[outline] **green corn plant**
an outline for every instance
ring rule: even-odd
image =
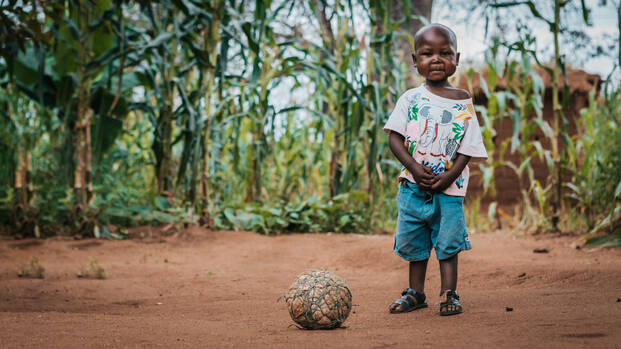
[[[325,3],[318,1],[309,1],[308,5],[319,25],[323,46],[312,46],[305,51],[313,61],[307,68],[318,73],[312,79],[317,91],[321,93],[321,98],[316,100],[314,108],[321,113],[322,119],[317,125],[326,145],[330,148],[328,175],[330,180],[328,193],[334,196],[360,186],[359,177],[364,163],[357,160],[360,149],[361,134],[364,112],[359,106],[363,105],[368,109],[367,102],[360,92],[365,86],[360,81],[362,73],[360,65],[361,59],[360,46],[354,35],[353,7],[351,3],[341,5],[338,1],[333,7],[328,7]],[[334,24],[327,19],[330,13],[338,15]]]
[[[567,166],[566,161],[566,141],[570,138],[567,132],[567,122],[565,113],[568,103],[569,89],[566,83],[566,78],[564,58],[560,52],[559,39],[561,31],[561,13],[571,2],[555,0],[552,8],[554,15],[553,19],[546,18],[538,8],[538,5],[531,1],[520,2],[494,3],[492,7],[500,8],[526,5],[533,17],[547,24],[554,43],[554,54],[553,63],[551,68],[540,63],[534,50],[527,50],[536,61],[539,66],[546,70],[551,77],[553,110],[554,116],[552,126],[540,123],[541,129],[551,142],[551,147],[547,161],[550,178],[549,182],[553,189],[550,196],[546,200],[550,202],[551,206],[550,222],[553,230],[559,231],[558,225],[563,204],[563,186],[564,172]],[[563,104],[559,100],[559,76],[562,71],[564,77]],[[589,25],[589,11],[584,1],[581,3],[583,18],[586,24]],[[535,192],[548,197],[548,189],[539,189]],[[524,49],[523,42],[514,44]],[[537,196],[538,201],[543,202],[545,198]]]
[[[3,144],[6,151],[3,156],[6,161],[7,167],[3,176],[6,180],[2,189],[3,193],[10,188],[13,200],[9,201],[11,214],[6,215],[13,217],[12,222],[17,232],[40,237],[37,219],[37,212],[34,202],[36,198],[33,181],[33,158],[32,154],[40,129],[37,121],[30,110],[34,103],[21,93],[13,83],[5,89],[2,97],[5,101],[4,120],[5,129],[3,137]],[[13,184],[12,188],[9,183]]]
[[[616,169],[621,160],[621,152],[615,147],[610,147],[608,140],[618,138],[621,133],[619,113],[621,109],[620,97],[621,93],[619,87],[611,87],[608,80],[604,87],[604,96],[598,101],[595,97],[595,91],[591,92],[589,100],[589,106],[582,111],[577,134],[568,141],[568,168],[572,175],[573,181],[565,184],[570,199],[574,201],[574,208],[571,213],[581,218],[584,224],[582,229],[591,234],[603,230],[612,233],[618,228],[621,203],[621,176]],[[584,239],[592,237],[586,234]]]
[[[513,170],[522,186],[524,182],[531,184],[521,189],[522,197],[522,214],[520,218],[521,226],[527,229],[548,229],[549,220],[545,218],[549,215],[550,210],[548,198],[552,190],[552,183],[548,181],[548,185],[544,186],[535,178],[532,163],[535,158],[546,163],[549,173],[552,173],[554,168],[553,159],[554,155],[542,145],[541,141],[535,137],[536,133],[541,131],[548,143],[553,143],[556,136],[548,122],[542,118],[544,85],[537,72],[532,69],[531,56],[525,45],[534,45],[534,38],[526,34],[526,38],[521,42],[508,45],[509,49],[517,50],[520,54],[520,63],[513,61],[507,65],[507,81],[513,81],[516,77],[519,84],[510,84],[511,100],[513,107],[509,114],[513,122],[513,135],[509,142],[511,152],[518,151],[520,161],[516,164],[510,161],[503,161],[503,165],[507,166]],[[534,198],[537,205],[530,204]],[[532,210],[535,206],[539,210]],[[504,145],[505,150],[508,145]]]
[[[211,169],[214,162],[210,160],[212,139],[214,135],[212,130],[215,119],[214,113],[223,102],[222,87],[215,84],[222,79],[222,72],[227,63],[220,58],[220,54],[227,51],[222,49],[218,50],[218,45],[227,46],[221,42],[221,31],[228,32],[227,22],[231,19],[224,0],[208,3],[198,2],[187,2],[187,6],[179,8],[184,16],[183,20],[176,24],[174,33],[179,42],[181,59],[185,64],[182,69],[185,73],[174,82],[181,101],[180,107],[175,110],[175,118],[181,126],[181,135],[183,143],[177,173],[177,186],[183,186],[183,197],[187,205],[198,208],[198,196],[204,222],[209,222],[209,205]]]
[[[263,201],[265,184],[268,180],[264,174],[264,167],[273,157],[272,149],[273,137],[273,121],[277,111],[270,101],[270,93],[281,81],[281,77],[289,75],[299,66],[299,60],[295,57],[286,55],[291,43],[278,44],[274,35],[273,20],[281,11],[291,11],[286,2],[277,3],[270,1],[257,1],[253,12],[254,20],[250,21],[237,19],[236,24],[244,36],[245,44],[240,48],[247,54],[242,54],[245,62],[241,75],[235,80],[231,82],[233,87],[239,90],[239,105],[236,114],[244,118],[240,121],[241,127],[235,137],[249,137],[249,142],[246,146],[243,159],[239,153],[234,156],[244,160],[247,165],[247,170],[241,170],[246,179],[243,186],[246,191],[245,201]]]
[[[584,223],[587,234],[583,235],[586,244],[604,246],[621,244],[621,231],[619,222],[621,221],[621,176],[617,170],[621,157],[618,147],[610,147],[608,140],[621,138],[621,121],[619,117],[621,113],[621,87],[612,78],[621,66],[621,47],[618,47],[618,60],[603,85],[603,98],[596,99],[596,91],[590,92],[588,107],[582,110],[579,121],[577,135],[566,140],[568,158],[567,162],[568,168],[572,175],[574,181],[565,184],[569,192],[568,197],[576,203],[571,211],[572,215],[581,217]],[[621,4],[617,4],[618,23],[621,25]],[[605,230],[609,235],[593,237],[593,234]],[[621,26],[618,35],[621,35]]]
[[[101,20],[112,12],[110,1],[96,1],[94,5],[86,1],[70,1],[66,6],[58,5],[54,10],[67,12],[66,17],[61,19],[51,15],[56,34],[54,40],[55,48],[54,52],[55,64],[54,68],[60,73],[74,76],[76,82],[74,96],[75,100],[71,102],[71,111],[65,111],[66,125],[71,128],[73,141],[72,147],[75,160],[75,164],[73,176],[73,186],[75,193],[75,208],[76,218],[88,210],[94,199],[93,186],[92,147],[91,126],[94,115],[90,105],[93,92],[93,82],[103,69],[102,63],[111,56],[109,52],[113,47],[114,36],[112,31],[110,22]]]
[[[140,11],[141,17],[136,25],[148,25],[149,30],[141,32],[138,51],[140,55],[141,62],[136,69],[136,73],[150,92],[144,108],[153,124],[154,130],[153,144],[152,146],[155,157],[155,170],[157,178],[157,187],[159,193],[170,196],[175,194],[174,179],[173,141],[175,116],[174,109],[174,100],[177,95],[175,85],[176,78],[181,76],[180,70],[183,64],[180,60],[178,40],[175,36],[173,31],[177,24],[179,12],[171,2],[166,1],[158,3],[147,3],[142,6]]]

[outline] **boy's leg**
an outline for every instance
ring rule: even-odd
[[[441,194],[436,194],[435,197],[437,206],[438,220],[437,220],[432,233],[432,241],[439,261],[441,276],[441,295],[446,292],[446,301],[441,303],[440,310],[440,315],[453,315],[461,313],[462,309],[456,289],[458,277],[458,252],[472,248],[467,235],[463,207],[463,198]]]
[[[406,288],[401,295],[401,298],[396,300],[390,305],[389,309],[391,313],[404,313],[413,310],[427,307],[427,303],[425,303],[426,297],[423,291],[425,288],[425,276],[427,273],[427,262],[430,259],[422,259],[424,260],[410,262],[410,288]]]
[[[424,293],[425,280],[426,276],[426,272],[428,261],[426,258],[425,260],[410,262],[409,267],[409,286],[417,292]]]
[[[457,280],[458,276],[458,253],[449,258],[439,261],[441,277],[441,297],[446,291],[446,300],[440,304],[440,315],[455,315],[460,313],[464,310],[459,302],[459,296],[456,291]]]
[[[424,286],[425,282],[428,259],[409,262],[409,287],[413,290],[420,294],[424,294]],[[397,312],[397,313],[405,311],[406,306],[404,304],[400,304],[394,301],[389,308],[392,312]],[[418,304],[419,300],[410,294],[405,293],[404,296],[409,298],[414,304]]]
[[[395,253],[409,262],[409,287],[403,291],[401,297],[394,301],[389,307],[390,313],[400,313],[422,308],[427,306],[426,297],[423,292],[426,273],[427,262],[430,254],[431,246],[430,229],[427,223],[427,212],[431,212],[432,201],[425,202],[425,192],[421,191],[416,184],[405,181],[401,183],[397,197],[397,202],[399,210],[396,233],[394,239],[394,249]]]
[[[441,295],[446,291],[455,291],[457,283],[458,275],[458,254],[455,255],[447,259],[441,260],[439,261],[441,277]]]

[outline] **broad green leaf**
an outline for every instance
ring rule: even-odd
[[[156,197],[155,199],[155,203],[156,207],[160,210],[165,210],[169,209],[173,207],[170,203],[169,200],[163,197]]]
[[[621,234],[619,229],[615,234],[596,237],[591,238],[586,241],[585,244],[587,246],[611,247],[616,246],[621,246]]]
[[[101,115],[96,117],[91,126],[92,144],[92,151],[95,159],[99,159],[111,147],[123,128],[123,121],[105,115]]]
[[[488,71],[488,76],[487,83],[489,87],[489,91],[495,91],[498,80],[498,74],[496,70],[493,66],[488,66],[489,70]],[[481,76],[480,81],[484,80]]]
[[[35,84],[39,79],[38,69],[37,68],[38,64],[35,56],[35,52],[31,50],[23,53],[21,51],[18,57],[14,61],[14,67],[13,73],[18,80],[23,84],[27,86],[31,86]]]
[[[171,223],[175,223],[177,221],[176,218],[169,214],[164,212],[157,211],[153,211],[152,213],[155,220],[157,220],[159,222]]]
[[[513,110],[509,113],[513,121],[513,135],[511,139],[511,152],[513,153],[520,146],[521,142],[520,136],[521,124],[521,117],[522,117],[519,111],[517,110]]]
[[[539,118],[534,118],[535,123],[536,122],[540,129],[548,139],[554,139],[555,137],[555,133],[554,131],[547,121],[544,120]]]
[[[93,42],[92,44],[94,56],[96,58],[100,56],[110,50],[113,46],[114,40],[114,36],[111,29],[106,26],[102,26],[96,30],[92,37]]]
[[[494,169],[493,167],[484,166],[483,164],[480,164],[480,168],[483,175],[483,186],[485,194],[490,189],[490,185],[492,182],[493,177]]]
[[[77,65],[75,52],[73,48],[63,43],[58,42],[54,53],[55,57],[55,69],[59,75],[64,75],[72,73],[76,71]]]
[[[531,157],[527,157],[527,159],[523,161],[517,171],[518,177],[522,177],[521,176],[522,173],[525,168],[530,167],[531,159],[532,159]]]
[[[110,9],[112,5],[111,0],[97,0],[95,1],[96,7],[96,15],[101,16],[106,10]]]
[[[488,216],[487,214],[488,222],[491,226],[492,225],[495,217],[497,214],[497,203],[498,202],[494,201],[490,203],[488,210]]]

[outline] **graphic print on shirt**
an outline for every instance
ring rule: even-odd
[[[460,173],[460,175],[455,182],[456,186],[460,189],[462,189],[464,186],[465,179]]]
[[[431,105],[426,105],[421,107],[419,112],[421,119],[418,127],[412,128],[422,128],[416,151],[421,155],[428,155],[438,159],[437,163],[439,166],[436,174],[444,171],[446,160],[451,160],[457,149],[457,143],[455,140],[456,135],[453,131],[453,115],[449,110],[443,109],[439,109]]]
[[[421,97],[420,93],[417,93],[409,98],[408,102],[409,106],[408,111],[408,122],[413,121],[418,121],[419,108],[417,102]],[[405,138],[405,145],[408,152],[411,156],[413,156],[417,143],[416,139],[412,138],[409,134]],[[401,170],[405,170],[404,166]]]
[[[446,169],[446,164],[444,159],[440,159],[440,161],[435,163],[432,163],[428,161],[424,160],[420,163],[424,166],[431,168],[435,175],[437,175],[445,171]]]
[[[474,110],[472,106],[457,103],[451,106],[433,104],[429,98],[422,96],[418,92],[408,98],[408,119],[405,146],[411,156],[422,156],[428,159],[423,164],[431,168],[436,175],[450,169],[456,157],[460,142],[466,131],[467,123],[472,117]],[[407,176],[408,171],[404,169]]]

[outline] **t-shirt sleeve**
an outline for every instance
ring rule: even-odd
[[[397,132],[405,137],[406,128],[408,111],[407,108],[407,99],[404,93],[398,100],[383,129],[385,133],[389,134],[391,130]]]
[[[480,158],[487,158],[488,155],[483,142],[481,130],[478,123],[477,117],[472,104],[467,105],[472,117],[467,121],[467,127],[465,127],[465,133],[457,152],[466,155],[473,157]]]

